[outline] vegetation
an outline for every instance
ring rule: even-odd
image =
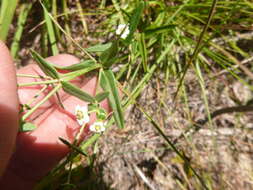
[[[63,143],[72,148],[72,153],[44,178],[37,186],[36,190],[69,188],[84,189],[127,189],[124,185],[116,182],[117,178],[104,181],[107,174],[101,171],[103,156],[101,146],[114,146],[113,144],[103,145],[113,134],[117,139],[117,133],[131,134],[145,132],[145,125],[141,129],[129,127],[132,113],[126,117],[128,109],[137,110],[152,128],[152,133],[160,139],[152,148],[134,149],[136,154],[149,154],[142,160],[154,159],[158,170],[171,177],[164,177],[167,183],[155,176],[155,169],[151,170],[152,177],[145,173],[134,159],[126,161],[138,180],[139,186],[132,184],[135,189],[252,189],[253,168],[239,168],[238,180],[229,174],[234,168],[232,163],[226,171],[222,169],[220,156],[231,153],[244,155],[252,150],[252,127],[248,127],[250,122],[249,112],[253,110],[252,104],[253,76],[251,63],[252,59],[252,20],[253,2],[245,0],[174,0],[170,1],[160,0],[143,1],[139,0],[101,0],[77,1],[63,0],[26,1],[4,0],[1,2],[0,19],[0,39],[6,41],[11,48],[11,52],[19,67],[25,66],[23,57],[31,55],[48,77],[39,84],[54,86],[47,97],[24,114],[21,120],[21,131],[31,130],[36,127],[26,121],[27,117],[50,97],[56,94],[59,89],[90,103],[89,110],[96,112],[98,116],[108,120],[106,132],[93,134],[79,145],[70,143],[61,138]],[[74,78],[88,73],[97,74],[103,91],[93,97],[68,82]],[[83,59],[80,63],[62,69],[45,61],[45,57],[67,52]],[[102,117],[104,110],[97,104],[105,98],[109,99],[113,111],[111,116]],[[225,136],[226,149],[222,149],[220,128],[233,131],[233,135]],[[246,151],[234,145],[244,143],[250,148]],[[209,145],[203,132],[211,133]],[[68,74],[59,74],[57,69],[69,70]],[[246,137],[237,142],[235,138],[246,133]],[[115,33],[120,23],[124,26],[118,34]],[[244,90],[239,92],[234,88],[237,84]],[[128,154],[127,152],[119,154],[114,149],[112,155]],[[155,109],[149,106],[155,98]],[[176,128],[180,132],[178,135],[172,135]],[[38,85],[37,84],[19,84],[19,86]],[[144,101],[143,96],[153,96]],[[244,175],[243,183],[238,183]],[[146,90],[152,87],[152,93]],[[233,117],[226,120],[226,115]],[[138,140],[133,135],[132,141]],[[122,95],[120,100],[118,88]],[[139,124],[134,120],[134,126]]]

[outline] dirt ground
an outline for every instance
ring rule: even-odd
[[[112,128],[100,141],[98,161],[102,173],[103,179],[111,188],[124,190],[131,189],[136,189],[140,190],[145,189],[181,189],[176,181],[191,179],[184,168],[183,163],[169,147],[165,144],[163,139],[157,134],[155,129],[139,110],[134,105],[127,110],[125,116],[127,125],[125,130],[121,131]],[[194,168],[198,170],[205,178],[210,180],[214,189],[253,189],[252,176],[252,164],[253,113],[231,113],[218,116],[213,120],[211,125],[207,123],[201,125],[201,129],[195,132],[186,134],[187,138],[180,138],[177,142],[177,147],[185,151],[192,163]],[[157,87],[157,79],[147,86],[138,102],[163,128],[166,134],[172,141],[178,138],[191,125],[184,109],[185,107],[182,101],[172,102],[176,87],[174,83],[164,84],[158,81],[159,87]],[[227,85],[228,81],[223,81],[228,77],[225,75],[214,79],[205,78],[206,87],[210,110],[214,111],[218,109],[238,105],[228,95],[233,92],[242,101],[249,101],[253,94],[239,82],[231,82]],[[188,81],[186,85],[189,97],[189,109],[194,121],[200,120],[205,118],[205,108],[201,94],[201,90],[197,81],[190,72],[187,77]],[[163,98],[164,106],[160,106],[161,102],[157,93],[158,89],[163,93]],[[196,189],[189,182],[189,189]],[[174,103],[177,105],[175,109],[173,107]]]

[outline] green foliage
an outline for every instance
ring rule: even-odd
[[[78,71],[82,69],[88,69],[92,67],[93,65],[94,67],[95,62],[92,60],[84,60],[86,61],[82,61],[79,63],[68,66],[61,66],[53,64],[50,64],[54,67],[58,69],[72,71]]]
[[[110,48],[112,45],[112,44],[110,41],[109,43],[103,44],[98,44],[87,48],[85,49],[89,52],[103,52]]]
[[[78,153],[86,157],[87,157],[87,154],[78,147],[74,145],[66,140],[60,137],[59,136],[59,140],[69,147],[70,148],[77,152]]]
[[[144,1],[140,1],[137,6],[134,10],[130,18],[129,26],[129,30],[130,32],[126,39],[125,38],[125,43],[129,44],[133,38],[134,33],[138,27],[138,23],[139,24],[142,17],[142,14],[145,7],[145,3]]]
[[[45,74],[55,79],[59,79],[59,75],[55,68],[51,66],[51,64],[49,63],[36,52],[33,50],[31,50],[31,53],[33,57],[34,58],[41,69]]]
[[[29,122],[25,122],[21,121],[20,124],[19,128],[19,132],[28,132],[33,130],[37,128],[36,127],[33,123]]]
[[[101,102],[102,101],[109,96],[109,92],[107,91],[105,92],[98,93],[95,97],[94,97],[97,102]]]
[[[108,68],[111,67],[114,62],[115,62],[118,51],[118,42],[119,44],[118,40],[117,40],[112,43],[111,43],[110,47],[109,47],[105,50],[104,50],[100,56],[100,61],[102,64],[104,68]]]
[[[95,101],[95,100],[92,96],[87,93],[83,91],[79,88],[75,86],[68,82],[62,81],[61,83],[64,91],[82,100],[87,102],[94,103]]]
[[[236,42],[237,34],[251,32],[253,22],[252,18],[253,5],[251,1],[180,0],[176,1],[153,0],[149,1],[136,0],[122,1],[112,0],[112,5],[105,0],[101,1],[99,8],[93,9],[82,7],[82,0],[74,4],[70,1],[64,0],[59,3],[55,0],[46,0],[41,3],[40,9],[34,10],[35,1],[22,1],[17,8],[17,27],[13,41],[11,35],[9,40],[12,44],[11,52],[14,57],[18,58],[17,53],[21,42],[26,35],[24,31],[29,20],[28,13],[38,11],[42,18],[30,19],[36,28],[31,31],[28,26],[29,32],[38,36],[42,40],[33,45],[34,49],[38,48],[42,55],[32,50],[31,54],[46,76],[41,77],[42,81],[26,84],[20,84],[19,86],[40,85],[53,87],[45,97],[34,106],[27,104],[26,112],[22,115],[20,131],[27,131],[34,130],[35,126],[27,120],[32,113],[61,89],[67,93],[89,103],[89,111],[96,113],[97,119],[108,121],[106,128],[115,123],[120,129],[124,128],[124,110],[130,105],[138,105],[138,98],[152,79],[165,84],[169,84],[170,79],[179,86],[176,94],[186,102],[184,108],[170,108],[188,110],[189,122],[192,123],[190,110],[187,104],[188,96],[185,85],[187,82],[184,78],[188,69],[192,68],[201,88],[201,95],[210,126],[212,125],[209,107],[209,103],[204,75],[216,75],[216,71],[226,72],[252,90],[250,75],[252,69],[250,65],[243,69],[238,59],[243,60],[249,59],[251,54]],[[197,179],[202,185],[195,189],[207,188],[202,175],[188,159],[183,151],[179,149],[151,116],[141,109],[142,112],[154,127],[158,133],[182,162],[187,177]],[[0,14],[0,39],[5,40],[7,36],[18,0],[2,0]],[[90,156],[86,152],[87,148],[95,144],[102,134],[94,134],[79,145],[68,142],[64,139],[59,139],[75,153],[67,160],[60,164],[62,170],[80,154],[88,158]],[[69,82],[77,77],[99,76],[99,84],[104,91],[92,96]],[[43,58],[49,55],[55,55],[61,52],[66,52],[74,54],[84,60],[79,63],[68,66],[61,66],[50,63]],[[129,33],[126,39],[122,39],[114,33],[117,25],[125,23],[129,28]],[[109,116],[98,104],[108,98],[112,111]],[[61,178],[59,169],[55,169],[50,175],[44,189],[47,189],[55,175]],[[90,18],[98,20],[99,24],[87,25],[86,20]],[[158,97],[160,101],[159,108],[164,105],[162,98]],[[183,181],[180,187],[187,189]],[[119,86],[123,96],[119,97]],[[81,18],[74,21],[70,18]],[[66,186],[72,187],[68,182]],[[82,29],[78,30],[79,25]]]
[[[100,78],[100,84],[103,89],[109,91],[109,99],[110,105],[113,111],[113,115],[116,123],[119,128],[124,128],[124,121],[122,108],[120,98],[119,98],[117,86],[116,82],[117,82],[112,71],[109,69],[107,70],[101,70],[100,73],[101,77]]]
[[[18,3],[18,0],[2,0],[0,3],[0,36],[0,40],[5,41],[7,37],[8,33],[15,11],[16,7]]]
[[[20,44],[19,45],[23,32],[24,26],[26,22],[28,14],[32,7],[32,4],[30,3],[23,3],[20,8],[20,15],[18,17],[17,27],[13,41],[11,45],[11,55],[12,55],[14,59],[15,57],[16,59],[19,48]],[[0,27],[1,29],[1,25]]]

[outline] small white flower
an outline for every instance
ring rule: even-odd
[[[77,105],[75,109],[75,114],[77,121],[78,122],[80,126],[84,126],[83,125],[88,123],[90,120],[88,113],[88,109],[87,106],[82,106],[82,107],[78,105]]]
[[[130,32],[129,30],[129,26],[125,24],[119,24],[117,28],[116,33],[117,35],[121,35],[122,40],[123,39],[127,39],[126,38]]]
[[[105,131],[105,123],[100,121],[98,122],[96,122],[90,126],[90,131],[97,133],[101,133]]]

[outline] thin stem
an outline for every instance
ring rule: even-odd
[[[177,90],[174,96],[173,100],[174,102],[176,98],[182,85],[183,81],[188,70],[188,69],[193,62],[196,58],[197,57],[199,52],[200,52],[201,46],[199,45],[201,45],[204,38],[204,36],[210,24],[216,8],[217,2],[219,0],[213,0],[211,8],[209,12],[207,21],[203,29],[197,42],[197,44],[195,48],[192,56],[191,56],[189,61],[183,70],[182,77],[180,79],[179,84],[177,88]]]
[[[87,123],[86,123],[82,125],[78,133],[75,137],[74,142],[72,144],[74,147],[77,146],[78,141],[80,140],[81,134],[82,134],[85,127]],[[70,160],[69,171],[67,181],[67,183],[70,183],[71,180],[72,168],[73,163],[73,159]],[[73,153],[72,151],[69,156],[70,158],[73,154]]]
[[[35,100],[43,91],[47,89],[48,86],[46,84],[40,91],[33,96],[33,97],[26,105],[30,106]]]
[[[22,120],[24,120],[28,118],[36,109],[44,103],[53,95],[61,88],[61,84],[58,84],[54,89],[47,94],[48,95],[44,97],[46,98],[44,98],[30,110],[25,114],[23,115]]]
[[[46,84],[50,84],[59,82],[59,80],[58,79],[54,79],[54,80],[41,81],[28,83],[24,83],[18,84],[18,87],[29,86],[35,85]]]
[[[42,79],[40,78],[45,79],[52,79],[50,78],[51,77],[38,75],[24,74],[19,73],[15,75],[18,77],[22,77],[33,78],[39,78]]]
[[[50,17],[50,18],[54,23],[67,37],[78,47],[91,59],[96,63],[97,63],[97,60],[87,51],[80,45],[75,41],[77,40],[74,40],[71,36],[66,33],[66,32],[59,24],[51,14],[47,12],[49,17]],[[45,7],[41,2],[42,7],[46,8]]]

